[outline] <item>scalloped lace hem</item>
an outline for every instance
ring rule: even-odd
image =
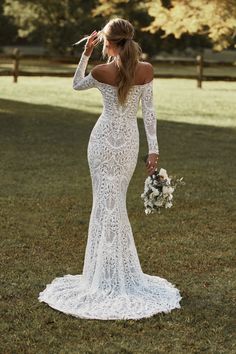
[[[74,275],[69,274],[55,278],[51,283],[46,286],[45,290],[39,293],[38,300],[46,303],[52,308],[64,313],[78,318],[106,320],[125,320],[130,319],[137,320],[150,317],[161,312],[168,313],[175,309],[181,308],[180,301],[182,298],[179,291],[174,285],[163,278],[146,274],[144,275],[149,285],[140,289],[135,288],[125,293],[117,294],[107,293],[98,289],[91,289],[86,288],[86,284],[83,280],[83,275]]]

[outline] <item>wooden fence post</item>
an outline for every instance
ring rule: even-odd
[[[20,50],[17,48],[15,48],[13,52],[13,59],[14,57],[13,64],[13,82],[16,83],[17,83],[18,78],[19,74],[19,66],[20,54]]]
[[[203,56],[202,54],[201,54],[196,57],[197,65],[197,86],[198,88],[202,88],[203,72],[204,61]]]

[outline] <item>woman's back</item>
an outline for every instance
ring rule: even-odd
[[[118,86],[117,78],[118,76],[118,69],[114,61],[113,62],[106,64],[101,64],[94,67],[91,72],[93,77],[98,81],[114,86]],[[133,85],[141,85],[145,84],[149,82],[153,79],[153,68],[151,64],[147,62],[138,62],[135,72],[135,76]]]

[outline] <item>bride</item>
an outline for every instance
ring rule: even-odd
[[[157,119],[153,104],[153,68],[150,63],[140,61],[141,49],[137,42],[133,41],[134,29],[131,23],[123,19],[117,18],[109,21],[100,32],[94,31],[88,38],[73,79],[73,89],[78,90],[83,90],[95,87],[101,92],[103,99],[103,110],[92,130],[89,139],[87,154],[92,184],[93,203],[89,222],[87,243],[82,274],[73,275],[69,274],[54,279],[39,295],[39,301],[47,303],[50,307],[70,315],[81,318],[106,320],[129,319],[139,319],[152,316],[161,312],[169,313],[172,309],[181,307],[179,303],[182,298],[178,289],[164,278],[143,273],[138,256],[126,207],[126,198],[127,190],[137,162],[139,147],[139,134],[136,116],[140,100],[142,105],[142,112],[148,145],[147,173],[151,175],[156,168],[159,155],[159,150],[156,132]],[[107,63],[95,66],[89,74],[85,76],[86,67],[94,48],[99,42],[103,42],[103,57],[109,56]]]

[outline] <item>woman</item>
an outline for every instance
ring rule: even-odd
[[[137,163],[139,148],[139,135],[136,115],[140,99],[142,103],[142,110],[148,144],[147,172],[151,175],[157,166],[159,151],[156,133],[156,116],[153,105],[153,68],[150,63],[138,61],[142,50],[137,43],[133,40],[134,28],[127,20],[117,18],[109,21],[100,33],[94,31],[89,37],[74,76],[73,85],[74,90],[83,90],[95,87],[99,89],[103,97],[104,108],[91,133],[88,145],[88,162],[92,180],[93,198],[93,205],[90,218],[87,243],[84,262],[83,273],[79,275],[68,274],[63,277],[55,278],[39,295],[39,301],[44,301],[53,308],[76,317],[92,319],[110,320],[115,319],[138,319],[151,316],[160,312],[169,312],[173,309],[181,307],[179,303],[181,297],[178,289],[164,278],[149,275],[142,272],[126,208],[126,197],[127,189]],[[102,39],[103,43],[103,56],[109,55],[108,64],[96,65],[86,77],[85,70],[90,56],[94,48]]]

